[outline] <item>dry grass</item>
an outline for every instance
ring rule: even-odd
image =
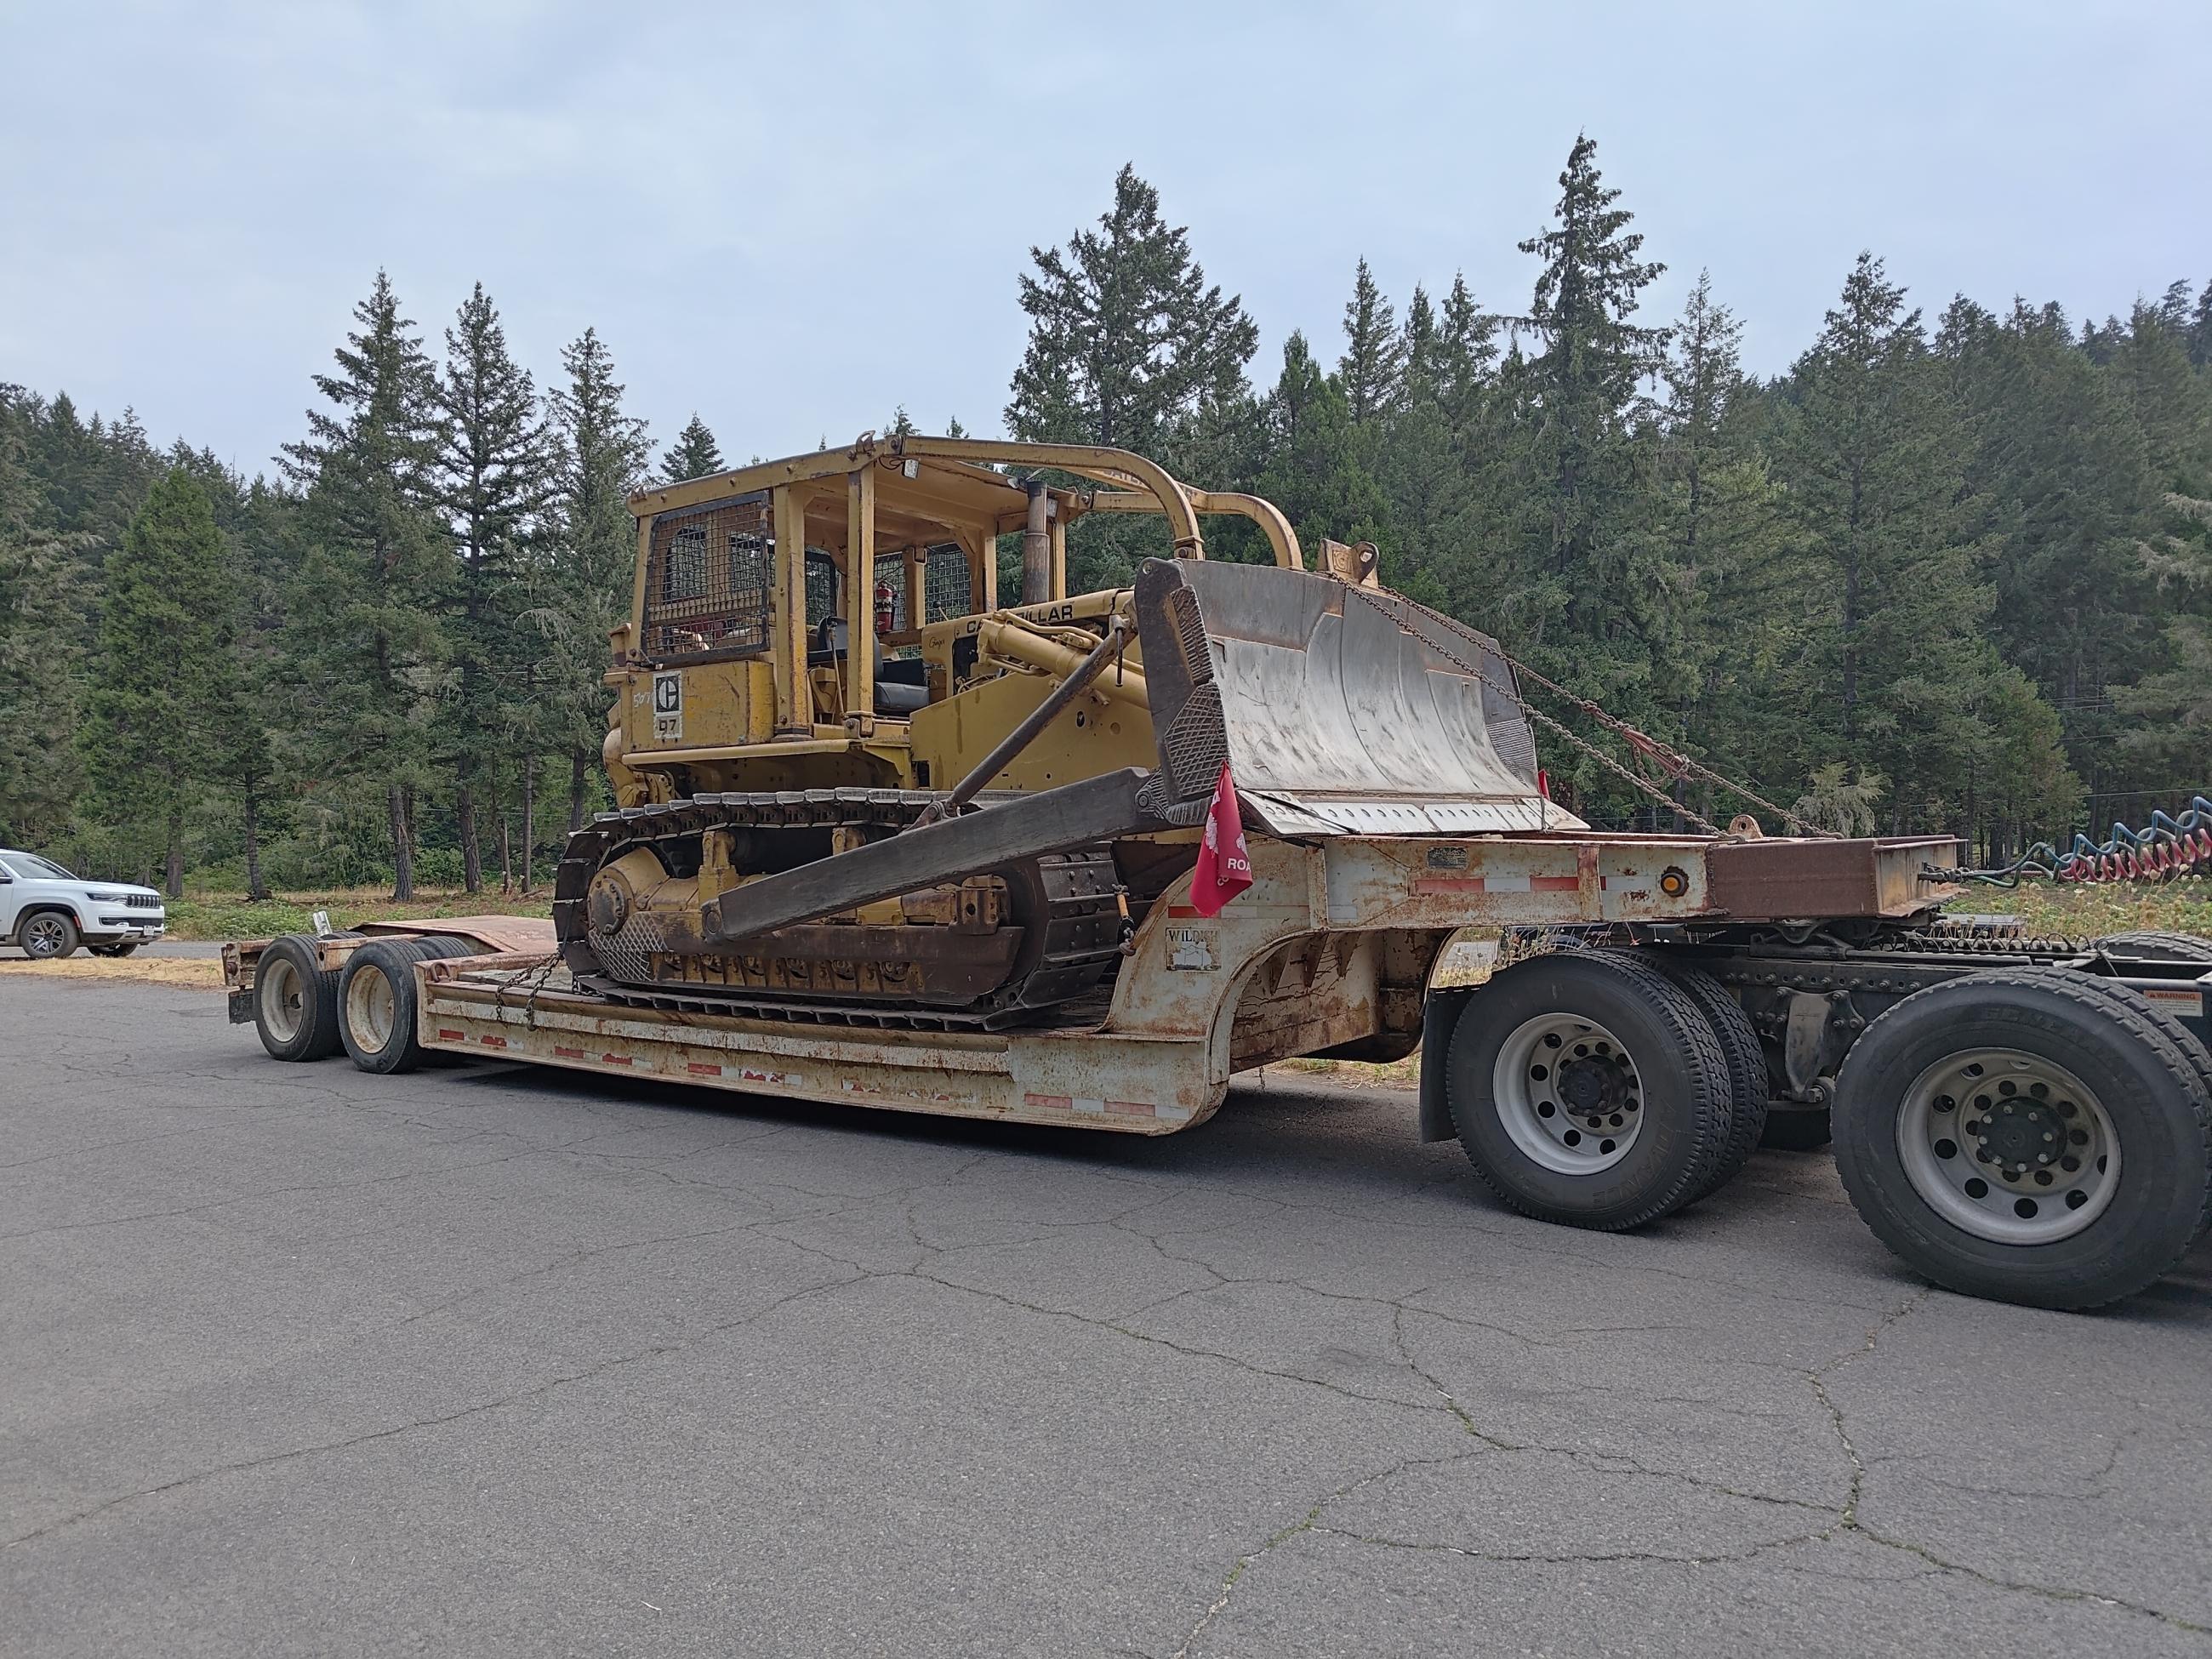
[[[0,985],[16,976],[61,979],[83,984],[150,984],[178,988],[221,990],[223,985],[220,959],[142,957],[116,959],[78,956],[58,961],[41,962],[12,958],[0,959]]]
[[[269,938],[289,933],[312,933],[314,911],[327,911],[334,927],[350,927],[363,922],[489,915],[550,917],[550,885],[527,897],[492,890],[472,895],[458,889],[418,888],[413,900],[395,903],[383,886],[286,892],[264,902],[249,902],[242,894],[188,891],[184,898],[167,902],[168,938],[206,941]]]

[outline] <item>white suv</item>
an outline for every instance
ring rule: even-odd
[[[72,955],[82,941],[97,956],[125,957],[143,943],[162,937],[167,918],[161,894],[149,888],[113,883],[82,881],[59,866],[32,854],[0,848],[0,944],[14,944],[35,960],[56,960]]]

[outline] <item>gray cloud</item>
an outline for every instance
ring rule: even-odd
[[[2203,7],[1922,6],[1053,6],[118,5],[14,6],[1,21],[0,376],[112,412],[133,402],[157,441],[185,434],[252,471],[297,430],[318,372],[380,264],[432,340],[478,278],[541,379],[586,323],[611,342],[637,406],[665,438],[696,406],[733,456],[786,452],[878,424],[902,401],[924,426],[995,429],[1022,335],[1013,280],[1031,242],[1058,240],[1103,208],[1115,167],[1134,161],[1216,278],[1242,294],[1265,331],[1263,375],[1285,332],[1303,326],[1332,357],[1353,260],[1364,255],[1395,301],[1463,267],[1486,304],[1524,304],[1532,266],[1513,245],[1543,223],[1567,145],[1585,127],[1668,275],[1656,306],[1670,309],[1701,264],[1747,319],[1753,366],[1772,373],[1809,339],[1855,252],[1872,246],[1931,309],[1959,289],[2001,305],[2016,291],[2100,313],[2177,276],[2212,277],[2202,80],[2212,19]]]

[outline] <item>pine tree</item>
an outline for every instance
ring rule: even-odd
[[[338,374],[314,377],[334,410],[309,410],[309,438],[286,447],[280,465],[287,478],[303,489],[288,619],[283,684],[296,716],[302,765],[311,789],[373,783],[382,792],[392,853],[395,899],[412,897],[417,793],[428,779],[429,717],[447,648],[441,622],[454,564],[428,501],[437,447],[434,374],[383,271],[354,314],[359,327],[335,353]]]
[[[1522,252],[1544,258],[1528,319],[1545,346],[1528,364],[1522,387],[1535,421],[1548,503],[1549,568],[1578,590],[1568,606],[1583,634],[1603,631],[1605,613],[1619,611],[1624,557],[1620,544],[1621,515],[1638,483],[1631,426],[1638,412],[1638,384],[1657,369],[1668,333],[1630,324],[1644,291],[1666,268],[1638,258],[1644,238],[1628,229],[1633,215],[1616,205],[1620,191],[1603,186],[1593,140],[1578,136],[1562,175],[1554,227],[1518,245]]]
[[[1821,600],[1801,672],[1807,741],[1831,745],[1826,757],[1886,775],[1892,828],[1962,826],[1962,784],[1993,738],[1981,712],[1999,665],[1981,636],[1992,595],[1974,579],[1978,555],[1960,510],[1964,455],[1920,322],[1875,257],[1861,254],[1817,343],[1792,369],[1790,417],[1782,431],[1778,459],[1818,575],[1814,589]]]
[[[697,412],[694,412],[663,458],[660,474],[665,482],[673,483],[712,475],[726,469],[714,437]]]
[[[1249,446],[1249,434],[1237,426],[1252,405],[1243,372],[1256,348],[1257,331],[1237,298],[1209,283],[1190,251],[1187,230],[1162,221],[1157,191],[1126,165],[1116,177],[1114,205],[1093,230],[1078,230],[1064,249],[1031,248],[1035,271],[1018,277],[1019,303],[1030,319],[1030,337],[1005,412],[1008,430],[1017,440],[1112,445],[1214,476],[1224,458]],[[1070,583],[1080,589],[1124,579],[1139,557],[1164,550],[1157,523],[1102,515],[1079,522],[1069,537]]]
[[[431,476],[431,500],[442,515],[459,562],[456,612],[449,627],[456,678],[453,695],[444,708],[445,742],[455,782],[455,809],[466,891],[482,890],[482,853],[477,808],[479,783],[499,766],[495,744],[518,724],[512,711],[526,705],[533,659],[516,626],[526,544],[543,529],[539,521],[555,491],[554,468],[532,377],[512,361],[495,308],[478,283],[446,333],[447,362],[438,392],[440,447]]]
[[[0,842],[35,846],[61,831],[76,792],[78,763],[72,739],[78,720],[75,669],[82,651],[79,568],[71,540],[45,526],[45,504],[27,469],[34,408],[12,387],[0,386]]]
[[[598,680],[605,665],[608,633],[627,617],[637,532],[626,498],[645,482],[652,447],[645,422],[626,415],[611,351],[589,328],[562,353],[568,384],[551,397],[561,446],[558,552],[544,601],[534,612],[555,686],[548,744],[570,762],[568,829],[582,826],[587,775],[596,762],[605,728],[606,696]]]
[[[1653,723],[1677,670],[1666,659],[1670,636],[1679,630],[1677,575],[1651,542],[1647,520],[1651,471],[1650,412],[1638,384],[1658,368],[1668,335],[1631,323],[1643,292],[1664,268],[1638,258],[1643,240],[1597,170],[1592,141],[1577,140],[1562,174],[1553,228],[1519,245],[1543,259],[1527,323],[1543,347],[1533,358],[1510,354],[1501,374],[1495,422],[1472,439],[1498,455],[1501,474],[1480,495],[1488,532],[1508,559],[1509,576],[1494,611],[1497,626],[1547,672],[1635,723]],[[1638,810],[1640,803],[1589,762],[1562,767],[1559,780],[1573,802],[1612,812]]]
[[[1345,307],[1343,324],[1347,346],[1337,368],[1352,422],[1364,426],[1390,412],[1399,398],[1407,356],[1406,344],[1398,337],[1395,311],[1375,283],[1364,258],[1357,264],[1353,295]]]
[[[1961,297],[1946,311],[1935,343],[1966,451],[1965,503],[1973,536],[1984,549],[1981,574],[1996,594],[1988,629],[1993,644],[2058,709],[2073,765],[2096,788],[2128,787],[2108,687],[2138,678],[2155,649],[2152,594],[2138,550],[2150,535],[2156,500],[2142,436],[2110,380],[2075,348],[2069,323],[2056,305],[2036,308],[2019,301],[2004,321]]]
[[[1784,789],[1802,781],[1803,769],[1787,738],[1790,710],[1778,692],[1784,665],[1803,646],[1808,620],[1802,611],[1806,572],[1802,540],[1784,519],[1783,493],[1770,479],[1765,459],[1746,435],[1741,410],[1757,393],[1741,370],[1741,325],[1729,308],[1713,299],[1709,273],[1701,272],[1677,326],[1662,378],[1666,386],[1655,517],[1664,565],[1677,584],[1665,654],[1671,665],[1659,702],[1672,712],[1668,733],[1727,772]],[[1701,794],[1698,808],[1707,815],[1733,811],[1739,804]]]
[[[1108,444],[1160,456],[1203,404],[1233,400],[1244,392],[1244,368],[1256,348],[1257,331],[1238,299],[1212,285],[1190,252],[1187,230],[1164,223],[1156,191],[1126,165],[1116,178],[1114,207],[1099,220],[1098,231],[1077,231],[1065,250],[1030,249],[1036,272],[1019,278],[1020,305],[1030,319],[1030,337],[1005,413],[1009,429],[1018,440]]]
[[[1403,400],[1409,404],[1434,400],[1438,378],[1438,326],[1435,309],[1424,287],[1417,282],[1409,301],[1400,344],[1402,364]]]
[[[1262,404],[1263,454],[1260,473],[1261,493],[1284,510],[1304,542],[1328,538],[1348,542],[1375,539],[1382,534],[1388,510],[1377,484],[1363,464],[1346,392],[1340,380],[1324,374],[1301,332],[1294,331],[1284,345],[1284,367],[1275,386]]]
[[[158,485],[106,563],[97,669],[80,740],[96,809],[104,821],[119,827],[128,845],[158,828],[163,848],[166,891],[182,896],[185,817],[198,787],[207,781],[214,710],[228,665],[235,602],[228,556],[206,493],[182,470],[173,470]]]

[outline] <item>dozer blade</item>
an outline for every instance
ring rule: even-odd
[[[1284,837],[1340,834],[1456,834],[1585,827],[1540,794],[1527,721],[1511,696],[1511,672],[1485,636],[1412,608],[1396,596],[1305,572],[1216,562],[1153,561],[1138,574],[1134,605],[1162,768],[1148,793],[1170,822],[1197,822],[1227,760],[1241,799],[1262,830]]]

